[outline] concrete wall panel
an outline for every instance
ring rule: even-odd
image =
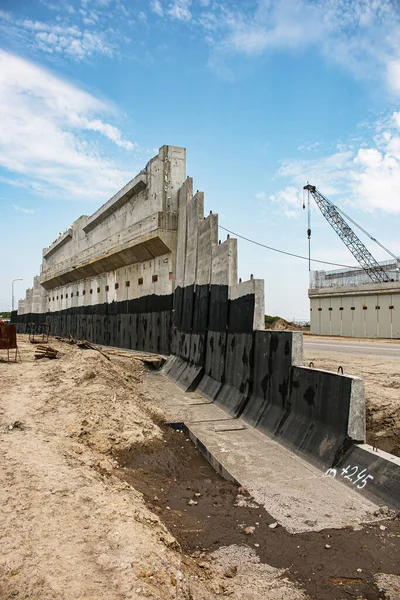
[[[355,435],[354,441],[364,441],[365,431],[365,423],[364,398],[358,387],[359,379],[304,367],[292,367],[290,398],[285,413],[275,435],[298,452],[305,455],[311,460],[324,466],[332,466],[343,448],[346,441]],[[357,389],[357,394],[353,394],[353,381]],[[354,412],[354,419],[350,424],[350,415]]]
[[[292,345],[294,334],[290,332],[256,331],[254,335],[254,362],[252,380],[252,393],[243,413],[242,418],[251,425],[257,427],[264,432],[275,433],[277,427],[286,408],[289,395],[292,360]]]
[[[240,416],[247,403],[250,393],[250,386],[253,355],[253,338],[252,334],[228,334],[227,337],[224,376],[223,385],[216,398],[215,402],[233,416]]]

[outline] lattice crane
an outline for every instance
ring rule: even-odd
[[[374,283],[382,283],[390,281],[389,275],[375,259],[351,228],[339,212],[336,206],[319,192],[314,185],[307,184],[303,189],[308,191],[314,199],[321,212],[328,222],[345,244],[362,268]],[[383,248],[398,261],[397,257],[371,236],[369,236]],[[309,241],[311,237],[310,216],[309,211],[309,217],[307,234]],[[347,217],[350,220],[359,227],[351,218]]]

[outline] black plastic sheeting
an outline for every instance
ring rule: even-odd
[[[51,336],[67,337],[70,333],[75,339],[85,339],[97,344],[114,346],[164,354],[169,354],[171,349],[171,335],[173,295],[164,296],[151,295],[139,299],[66,309],[67,310],[38,314],[13,315],[13,321],[18,323],[18,332],[24,333],[28,323],[47,323],[50,327]]]
[[[347,435],[351,393],[351,378],[339,375],[292,365],[292,332],[253,331],[253,325],[255,301],[254,295],[247,295],[229,301],[227,286],[211,285],[178,289],[175,298],[174,330],[172,350],[175,357],[171,366],[169,376],[187,391],[196,389],[235,418],[241,416],[247,423],[263,432],[273,436],[282,443],[320,466],[331,466],[355,440],[349,440]]]
[[[253,334],[228,334],[226,346],[224,377],[223,385],[215,398],[215,402],[234,417],[240,416],[248,401],[251,389],[250,387],[252,374]]]
[[[256,331],[254,335],[254,360],[251,398],[244,410],[242,417],[248,424],[270,433],[275,434],[288,405],[291,371],[292,349],[292,333],[285,331],[278,332],[268,331]]]
[[[291,382],[288,402],[275,435],[297,451],[310,457],[316,462],[326,466],[331,466],[340,452],[347,438],[347,433],[351,394],[351,378],[333,373],[298,367],[291,367]]]
[[[243,353],[239,351],[240,357],[236,356],[237,352],[227,354],[226,337],[230,333],[251,335],[253,328],[255,298],[253,293],[234,300],[229,300],[229,289],[227,285],[214,285],[199,285],[176,289],[174,299],[174,326],[172,346],[172,353],[180,359],[174,363],[169,372],[169,377],[185,390],[189,391],[200,385],[200,391],[213,400],[222,390],[222,384],[227,374],[227,384],[241,377],[238,373],[243,366]],[[248,390],[244,395],[239,391],[235,402],[229,402],[231,414],[238,415],[248,396]],[[220,401],[224,406],[228,404],[228,399],[221,396]],[[239,345],[244,342],[238,336],[237,338]],[[185,368],[183,362],[187,363]]]
[[[275,436],[280,442],[322,466],[331,466],[348,442],[347,433],[351,394],[351,378],[332,373],[292,366],[292,332],[257,331],[254,335],[254,356],[250,398],[243,411],[242,418],[250,425],[255,427],[264,433]]]
[[[207,334],[205,356],[204,375],[199,384],[198,389],[200,393],[211,401],[215,400],[224,382],[225,366],[226,348],[227,334],[222,332],[210,331]]]

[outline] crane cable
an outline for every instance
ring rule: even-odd
[[[348,215],[340,208],[328,199],[329,198],[324,197],[327,202],[331,205],[341,214],[373,241],[399,263],[399,258],[375,238],[367,231],[353,219]],[[308,228],[307,232],[308,236],[308,239],[310,239],[311,232],[310,219],[310,213],[309,192],[308,194]],[[305,208],[304,195],[303,197],[303,209]]]
[[[363,227],[358,224],[349,216],[341,209],[336,205],[332,205],[335,206],[339,213],[340,213],[345,217],[352,223],[357,227],[373,241],[378,245],[398,262],[399,258],[395,255],[381,243],[364,229]]]
[[[276,252],[293,257],[309,261],[309,257],[304,256],[293,253],[272,247],[269,246],[256,241],[234,232],[220,225],[218,225],[219,228],[237,237],[261,247],[268,249],[272,251]],[[351,269],[354,271],[355,270],[363,271],[363,269],[359,269],[356,267],[333,262],[325,261],[311,258],[310,261],[328,265],[343,267]]]
[[[354,271],[363,271],[363,269],[357,269],[357,267],[353,267],[348,265],[316,259],[312,259],[310,256],[310,247],[308,257],[300,255],[272,247],[266,245],[236,233],[218,224],[219,228],[237,237],[261,247],[292,257],[309,261],[332,266],[337,266],[351,269]],[[377,244],[399,263],[399,258],[395,255],[349,216],[344,211],[327,199],[329,203],[333,206],[345,217],[373,241]],[[311,233],[310,210],[310,206],[309,204],[308,217],[308,228],[307,233],[310,242]],[[305,208],[304,201],[303,199],[303,208]]]

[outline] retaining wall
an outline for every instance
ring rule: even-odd
[[[185,149],[163,146],[143,171],[92,215],[80,217],[43,252],[43,269],[11,318],[22,331],[28,322],[49,323],[53,335],[81,337],[96,343],[170,354],[164,372],[186,391],[197,390],[235,417],[241,416],[247,423],[324,468],[341,464],[356,442],[365,440],[365,412],[363,382],[356,378],[302,367],[302,337],[300,333],[264,331],[264,281],[252,278],[245,282],[237,281],[237,241],[229,237],[221,242],[218,238],[218,214],[204,215],[204,196],[202,192],[193,193],[193,181],[185,174]]]
[[[216,215],[212,214],[205,218],[203,212],[204,197],[199,193],[193,194],[192,180],[188,178],[178,193],[179,218],[178,223],[177,254],[171,357],[164,368],[164,373],[186,391],[198,390],[205,397],[217,404],[233,417],[241,417],[250,425],[268,434],[323,468],[329,468],[339,460],[351,444],[365,440],[365,414],[363,381],[357,378],[304,368],[302,353],[302,333],[263,331],[264,303],[263,281],[252,278],[245,282],[237,282],[237,241],[228,237],[222,244],[217,240]]]
[[[92,306],[75,307],[61,311],[55,311],[51,313],[30,313],[17,316],[13,316],[13,321],[18,320],[18,333],[24,333],[29,323],[45,323],[50,326],[51,335],[65,337],[70,334],[77,339],[85,339],[97,344],[114,346],[164,354],[170,354],[173,295],[161,296],[154,295],[132,300],[100,304]]]

